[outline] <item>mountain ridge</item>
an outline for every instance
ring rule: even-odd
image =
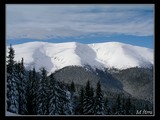
[[[74,42],[59,43],[37,42],[28,42],[30,43],[25,43],[16,45],[12,45],[15,50],[15,59],[16,61],[20,61],[23,56],[24,60],[24,64],[28,69],[32,67],[35,67],[38,71],[41,67],[45,67],[49,73],[53,72],[67,66],[75,65],[80,66],[89,65],[93,68],[97,68],[102,70],[105,68],[112,68],[124,69],[132,67],[149,67],[153,65],[153,51],[152,49],[143,47],[135,46],[118,42],[92,43],[94,44],[85,44]]]

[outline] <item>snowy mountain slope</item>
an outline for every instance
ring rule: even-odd
[[[92,66],[94,68],[98,68],[103,70],[103,68],[108,67],[110,68],[113,67],[120,69],[124,69],[137,66],[140,67],[150,67],[150,65],[153,65],[153,50],[151,49],[142,47],[134,46],[117,42],[95,43],[97,44],[83,44],[74,42],[62,43],[54,44],[56,43],[38,42],[29,42],[31,43],[26,43],[17,45],[13,45],[13,47],[15,51],[15,59],[16,61],[20,61],[22,57],[24,58],[24,62],[26,67],[29,68],[35,67],[37,71],[38,70],[42,67],[46,68],[48,72],[53,72],[66,66],[75,65],[81,66],[88,65]]]
[[[104,43],[92,44],[90,45],[94,50],[97,54],[97,60],[106,65],[109,67],[113,67],[121,69],[124,69],[137,66],[140,67],[146,67],[152,64],[153,64],[153,50],[151,49],[146,48],[137,46],[129,45],[130,44],[125,44],[117,42],[107,42],[109,43]]]

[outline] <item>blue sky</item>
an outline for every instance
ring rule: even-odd
[[[6,40],[7,45],[12,44],[17,44],[34,41],[38,41],[58,43],[63,42],[78,42],[86,44],[93,43],[113,41],[121,42],[130,44],[140,46],[151,48],[154,48],[154,4],[124,4],[126,5],[118,4],[50,4],[40,5],[27,4],[29,5],[21,4],[18,5],[14,4],[6,4]]]

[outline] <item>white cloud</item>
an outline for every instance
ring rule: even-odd
[[[154,28],[153,9],[153,5],[94,5],[96,4],[90,5],[51,5],[6,5],[7,13],[6,11],[7,19],[6,25],[7,27],[7,38],[16,38],[16,39],[20,38],[43,39],[52,38],[56,37],[79,36],[86,34],[98,33],[102,33],[107,35],[116,34],[123,34],[141,36],[148,36],[153,35]]]

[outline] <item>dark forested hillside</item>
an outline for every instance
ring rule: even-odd
[[[134,67],[136,68],[131,68],[123,70],[115,70],[118,72],[112,71],[114,70],[110,70],[110,73],[123,84],[123,89],[129,93],[133,96],[139,99],[147,100],[151,102],[153,102],[153,68],[149,69],[150,68],[140,68]]]
[[[98,69],[94,70],[92,68],[86,67],[73,66],[69,66],[55,72],[54,75],[57,80],[63,81],[67,83],[71,83],[71,81],[74,81],[77,86],[85,84],[87,80],[90,80],[94,88],[99,80],[102,84],[102,88],[104,91],[108,91],[112,93],[113,93],[111,96],[114,94],[117,94],[122,93],[126,95],[130,95],[129,94],[139,99],[148,100],[151,102],[152,102],[153,94],[153,69],[145,68],[140,68],[134,67],[136,68],[131,68],[123,70],[113,69],[107,69],[104,71]]]

